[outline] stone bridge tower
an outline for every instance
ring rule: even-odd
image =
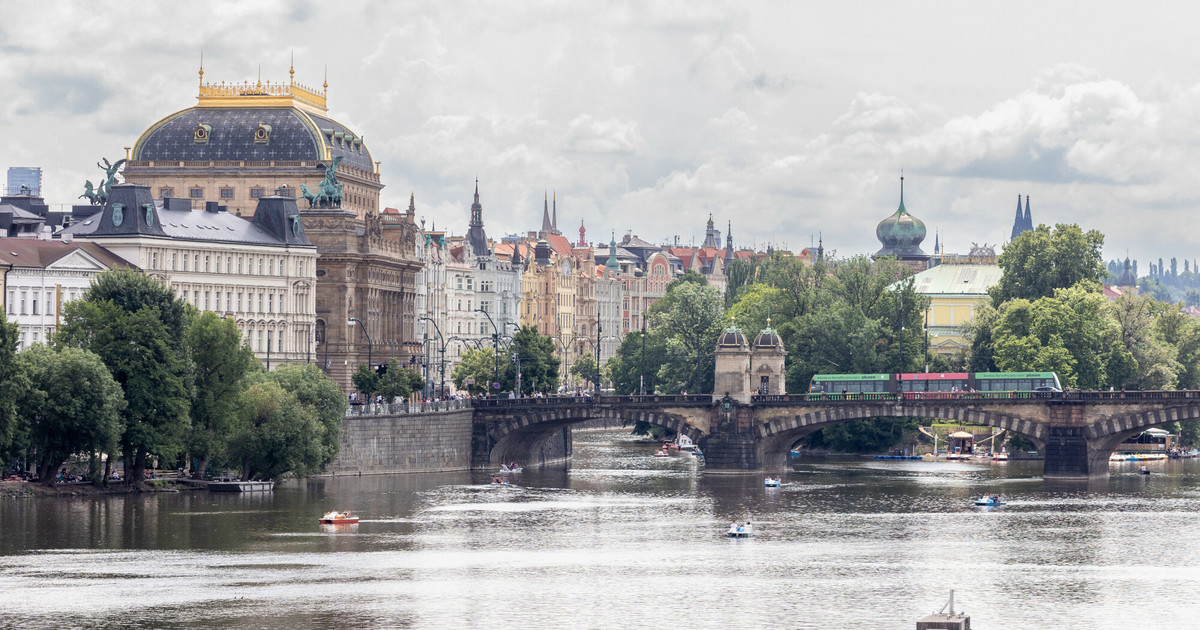
[[[751,354],[745,335],[735,326],[731,325],[719,337],[715,351],[714,397],[725,396],[749,405],[753,391],[750,383],[751,375]]]

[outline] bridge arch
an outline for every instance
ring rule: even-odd
[[[882,408],[878,405],[865,405],[843,404],[822,407],[805,413],[790,413],[773,419],[761,425],[759,432],[760,461],[766,470],[786,470],[788,466],[788,451],[801,437],[831,425],[858,419],[916,417],[952,420],[966,424],[985,425],[1007,430],[1027,437],[1039,445],[1045,443],[1048,436],[1047,427],[1042,423],[1006,412],[960,406],[914,403],[903,403]]]
[[[493,468],[505,462],[529,463],[535,465],[548,462],[541,455],[548,444],[562,429],[596,419],[619,420],[630,423],[639,421],[662,427],[672,432],[686,435],[698,444],[706,432],[694,425],[685,414],[666,411],[591,404],[544,405],[533,409],[523,409],[515,413],[510,410],[496,409],[497,413],[479,413],[488,408],[476,408],[476,415],[483,421],[476,424],[473,440],[473,462],[476,467]]]

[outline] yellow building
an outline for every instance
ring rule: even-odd
[[[930,298],[930,307],[925,316],[925,323],[929,338],[929,349],[948,358],[968,346],[962,327],[974,317],[979,308],[990,303],[989,288],[999,282],[1002,272],[996,262],[996,258],[993,254],[974,256],[945,255],[932,257],[933,266],[912,276],[916,292]]]

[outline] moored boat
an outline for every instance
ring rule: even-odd
[[[999,506],[1006,505],[1006,503],[1000,495],[985,495],[975,500],[974,505],[979,506]]]
[[[321,524],[339,525],[346,524],[357,524],[359,520],[358,516],[353,516],[350,511],[334,511],[324,514],[320,519]]]

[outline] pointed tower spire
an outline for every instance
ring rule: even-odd
[[[823,233],[819,231],[817,254],[819,255],[817,256],[818,260],[823,260]]]
[[[1024,226],[1026,230],[1032,231],[1034,228],[1030,208],[1029,195],[1026,195],[1025,211],[1024,220]]]
[[[556,191],[553,195],[552,204],[553,202],[552,219],[551,223],[552,227],[552,233],[556,235],[560,233],[557,227],[556,195]]]
[[[1016,239],[1020,234],[1028,229],[1026,216],[1023,214],[1021,200],[1021,195],[1018,195],[1018,200],[1015,219],[1010,237],[1010,241]],[[1026,202],[1026,207],[1028,207],[1028,202]]]
[[[469,229],[467,235],[468,241],[475,256],[486,256],[489,254],[486,234],[483,227],[482,214],[482,207],[480,201],[478,183],[478,178],[476,178],[474,198],[474,202],[471,207]]]
[[[731,221],[729,221],[727,225],[727,230],[725,236],[725,257],[727,262],[733,258],[733,249],[731,229]]]
[[[542,236],[552,233],[553,227],[551,223],[549,209],[549,198],[548,191],[544,191],[545,195],[544,202],[544,209],[542,225],[540,231]]]
[[[616,272],[620,269],[617,257],[615,235],[615,229],[612,233],[612,237],[610,241],[608,259],[606,262],[606,269],[611,272]]]
[[[935,242],[933,250],[933,254],[937,255],[941,253],[940,248],[940,241],[939,236],[937,231],[935,229]]]
[[[408,209],[410,216],[415,216],[415,193],[410,192],[410,204]]]
[[[199,78],[199,84],[202,89],[203,86],[203,77],[204,73],[203,64],[203,50],[202,48],[200,57]]]
[[[579,229],[579,236],[578,247],[583,248],[587,246],[585,236],[586,230],[584,226],[584,221],[581,217],[581,223]]]
[[[290,85],[294,85],[295,81],[294,80],[294,49],[291,53],[291,58],[289,72],[289,77]]]

